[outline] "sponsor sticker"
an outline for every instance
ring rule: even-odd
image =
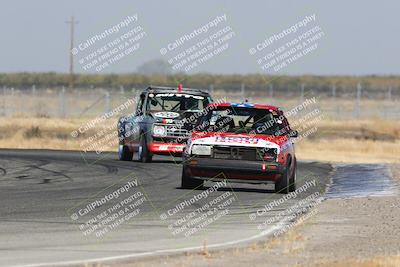
[[[227,137],[217,136],[215,140],[217,142],[222,142],[235,143],[252,144],[257,144],[258,142],[258,138],[239,137]]]

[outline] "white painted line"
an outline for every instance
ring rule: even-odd
[[[146,256],[152,256],[171,253],[180,253],[199,250],[203,249],[203,246],[195,246],[191,247],[176,249],[168,249],[151,251],[147,252],[128,254],[124,255],[107,257],[87,259],[85,260],[63,261],[57,262],[43,263],[23,265],[12,265],[18,267],[40,267],[55,266],[72,265],[76,265],[88,263],[93,263],[110,261],[141,257]],[[287,218],[283,218],[285,219],[280,220],[278,224],[274,226],[269,229],[263,231],[256,235],[246,238],[237,240],[214,244],[208,245],[207,248],[217,248],[234,245],[241,243],[247,242],[261,238],[267,236],[280,229],[286,225]]]

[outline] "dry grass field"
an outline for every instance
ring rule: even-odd
[[[307,266],[308,267],[327,267],[325,266],[334,267],[396,267],[400,266],[400,256],[378,256],[368,259],[351,259],[341,260],[329,262],[324,262],[316,263],[315,265]]]
[[[296,145],[298,159],[338,162],[376,163],[375,162],[400,163],[400,124],[390,120],[335,120],[325,119],[318,123],[316,132],[298,141]],[[76,150],[92,150],[107,151],[117,151],[116,119],[109,119],[104,123],[75,138],[71,136],[71,132],[77,129],[89,120],[86,119],[39,118],[33,117],[0,117],[0,148],[49,149]],[[91,143],[87,139],[102,131],[115,136],[115,138],[96,137]],[[99,141],[98,146],[90,148],[90,144]]]
[[[376,120],[354,120],[342,121],[324,120],[319,122],[317,132],[308,138],[299,142],[297,148],[297,154],[299,158],[311,160],[322,160],[336,162],[376,163],[378,162],[393,163],[400,163],[400,123],[389,120]]]

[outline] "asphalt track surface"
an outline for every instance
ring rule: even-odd
[[[323,193],[330,180],[332,168],[329,164],[312,162],[298,162],[298,189],[304,185],[305,190],[294,197],[281,202],[269,210],[264,207],[276,200],[281,200],[284,195],[273,193],[273,185],[253,185],[228,183],[219,187],[217,191],[212,192],[212,187],[219,184],[207,182],[204,187],[196,190],[180,189],[180,180],[182,168],[178,158],[156,157],[150,165],[133,161],[128,162],[118,161],[116,153],[101,154],[44,150],[0,150],[0,266],[48,266],[68,264],[72,265],[103,260],[116,260],[201,249],[206,244],[209,249],[213,249],[244,245],[272,235],[294,220],[288,209],[299,203],[310,206],[310,202],[301,201]],[[88,204],[103,200],[108,196],[105,203],[92,210],[88,210]],[[132,186],[124,192],[118,191],[118,198],[109,196],[125,185]],[[185,208],[179,209],[180,203],[186,203]]]

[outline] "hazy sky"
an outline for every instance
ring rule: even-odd
[[[163,59],[167,61],[170,57],[160,55],[160,48],[165,47],[184,34],[190,33],[217,17],[226,14],[227,22],[220,23],[224,27],[229,26],[235,34],[229,41],[229,48],[190,71],[190,73],[199,72],[224,73],[277,73],[271,69],[263,71],[257,63],[257,56],[249,55],[249,49],[269,37],[286,29],[314,13],[316,20],[303,29],[319,26],[324,34],[318,41],[318,48],[278,71],[279,74],[320,74],[324,75],[339,74],[357,75],[370,74],[400,74],[400,28],[400,1],[232,1],[218,1],[214,0],[190,1],[128,1],[70,0],[66,1],[44,0],[0,0],[0,29],[1,33],[0,72],[17,72],[24,71],[45,72],[49,71],[68,72],[69,29],[65,21],[73,14],[79,22],[76,26],[76,44],[84,42],[89,38],[117,24],[129,15],[138,14],[138,21],[131,24],[132,28],[140,24],[147,35],[141,40],[139,49],[107,67],[102,73],[124,73],[135,72],[138,66],[147,61],[154,59]],[[96,73],[94,69],[85,71],[78,61],[84,53],[75,56],[75,72],[88,73]],[[105,44],[120,35],[115,32],[97,45]],[[204,33],[187,43],[194,44],[208,35]],[[282,41],[282,44],[296,37],[300,31],[292,34]],[[267,55],[268,48],[256,54]],[[85,55],[96,50],[88,47]],[[273,45],[279,45],[278,41]]]

